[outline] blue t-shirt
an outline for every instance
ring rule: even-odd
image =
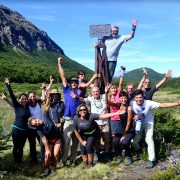
[[[79,100],[77,100],[71,97],[71,92],[75,92],[74,93],[78,98],[79,96],[81,91],[78,89],[73,90],[67,85],[65,88],[63,85],[62,89],[63,88],[64,97],[65,109],[64,116],[68,116],[72,118],[76,115],[76,109],[80,104]]]

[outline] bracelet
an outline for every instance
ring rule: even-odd
[[[136,26],[132,26],[132,31],[135,31],[136,30]]]
[[[50,96],[46,97],[49,98],[50,98]]]

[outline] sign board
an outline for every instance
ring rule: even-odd
[[[111,34],[111,25],[109,24],[101,25],[101,24],[99,25],[90,25],[90,29],[89,33],[90,31],[90,36],[91,38],[96,37],[98,37],[98,39],[103,39],[104,36],[110,36]]]

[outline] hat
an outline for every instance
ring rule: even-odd
[[[51,92],[51,94],[60,94],[57,89],[52,89]]]
[[[78,79],[74,77],[75,78],[71,78],[70,82],[72,83],[73,82],[78,83]]]

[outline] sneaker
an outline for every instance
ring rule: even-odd
[[[147,164],[146,168],[149,169],[153,168],[154,166],[154,162],[152,161],[148,161]]]
[[[120,155],[119,157],[118,155],[116,163],[117,165],[121,163],[122,161],[123,163],[123,159]]]
[[[72,167],[78,166],[77,165],[77,161],[75,159],[74,161],[70,161],[71,168]]]
[[[56,167],[55,166],[51,166],[50,171],[51,169],[51,173],[57,172],[56,171]]]
[[[16,163],[15,166],[16,169],[20,171],[23,170],[21,163]]]
[[[128,157],[126,161],[125,166],[129,166],[133,163],[133,159],[130,157]]]
[[[62,168],[66,166],[66,162],[60,161],[57,165],[58,168]]]
[[[44,171],[40,176],[42,178],[47,177],[51,172],[50,168],[45,168]]]

